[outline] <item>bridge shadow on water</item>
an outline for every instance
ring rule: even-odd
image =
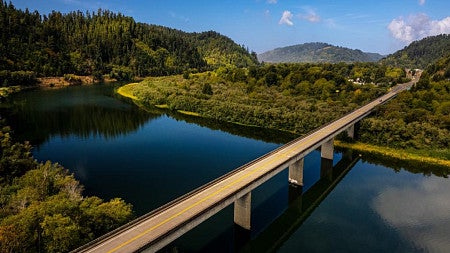
[[[359,155],[354,155],[351,150],[346,150],[339,161],[333,166],[334,161],[320,158],[320,177],[314,184],[310,183],[304,187],[287,184],[287,169],[259,187],[267,189],[256,189],[252,197],[255,202],[252,212],[252,227],[251,231],[246,230],[237,225],[233,224],[233,205],[226,208],[196,228],[164,248],[159,252],[275,252],[295,232],[353,167],[359,160]],[[265,195],[268,191],[271,196],[258,202],[258,195]]]

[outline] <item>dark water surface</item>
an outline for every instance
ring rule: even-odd
[[[105,199],[120,197],[133,205],[136,215],[142,215],[172,200],[289,141],[293,136],[277,132],[176,115],[167,115],[160,111],[144,111],[129,103],[119,100],[113,93],[114,84],[105,86],[77,87],[54,90],[25,92],[14,97],[14,103],[2,113],[21,140],[30,140],[35,147],[33,151],[35,158],[40,161],[51,160],[61,164],[75,174],[84,186],[86,195],[96,195]],[[440,177],[439,168],[422,168],[418,165],[392,163],[381,159],[353,154],[349,151],[336,152],[333,164],[321,163],[320,154],[316,151],[306,157],[304,176],[305,186],[301,189],[288,186],[286,170],[252,192],[252,232],[246,232],[234,226],[232,205],[174,242],[163,250],[169,252],[411,252],[450,252],[450,182],[448,178]]]

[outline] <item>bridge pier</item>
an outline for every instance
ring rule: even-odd
[[[304,162],[304,158],[301,158],[301,159],[295,162],[289,166],[289,183],[300,186],[303,186],[303,174]]]
[[[250,230],[251,226],[251,192],[249,192],[234,202],[234,222],[238,225],[245,229]]]
[[[355,126],[354,124],[352,125],[346,130],[347,134],[348,137],[352,139],[356,138],[355,137]]]
[[[321,157],[327,159],[333,160],[334,148],[333,144],[334,140],[334,138],[331,138],[331,139],[321,145]]]

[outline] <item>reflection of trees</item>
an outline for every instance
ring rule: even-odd
[[[106,106],[87,104],[75,106],[65,106],[58,108],[53,108],[50,110],[33,110],[30,108],[23,108],[12,115],[8,117],[8,122],[15,131],[15,134],[22,140],[29,140],[35,145],[41,144],[52,136],[57,135],[65,136],[74,135],[84,137],[100,135],[110,139],[136,130],[150,119],[160,116],[158,115],[150,114],[131,106]]]
[[[231,134],[243,137],[272,143],[283,144],[293,140],[299,136],[286,132],[285,132],[257,127],[247,126],[240,125],[222,121],[180,114],[181,113],[170,113],[170,116],[178,120],[182,120],[191,123],[197,124],[214,130],[218,130],[230,133]]]
[[[372,153],[366,152],[361,152],[363,155],[363,159],[368,162],[377,165],[382,165],[382,166],[394,169],[397,172],[401,171],[402,169],[415,174],[422,174],[427,176],[434,175],[438,177],[442,177],[447,178],[450,173],[450,167],[443,166],[430,164],[425,162],[404,160],[393,159],[390,157]]]

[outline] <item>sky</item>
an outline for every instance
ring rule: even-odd
[[[429,36],[441,34],[450,34],[450,0],[233,0],[70,0],[12,0],[13,5],[20,9],[36,10],[43,14],[47,14],[54,10],[64,13],[77,10],[86,11],[96,11],[100,8],[109,10],[133,17],[136,22],[155,24],[190,32],[216,31],[232,39],[237,43],[259,53],[281,47],[311,42],[324,42],[339,46],[387,55],[401,49],[416,40]]]

